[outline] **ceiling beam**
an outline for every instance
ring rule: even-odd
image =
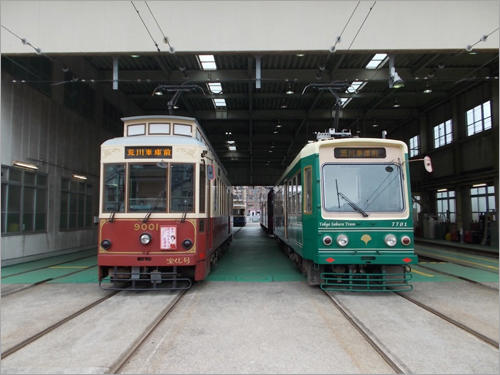
[[[177,71],[173,71],[169,72],[168,83],[181,83],[187,80],[197,82],[228,81],[255,82],[255,76],[248,77],[248,70],[243,69],[239,70],[218,70],[208,71],[192,70],[183,72]],[[317,82],[317,69],[262,69],[262,80],[263,84],[267,81],[282,81]],[[342,81],[352,81],[356,79],[367,81],[387,81],[389,76],[388,68],[382,68],[377,70],[340,68],[335,70],[331,76],[331,80]],[[455,81],[469,75],[472,69],[468,68],[447,68],[440,70],[436,70],[432,68],[424,68],[419,71],[420,78],[430,74],[434,75],[433,80],[444,81]],[[165,73],[160,70],[120,70],[120,81],[145,81],[162,82],[166,81]],[[398,74],[406,81],[410,81],[415,80],[413,70],[408,68],[397,68]],[[483,68],[475,72],[478,77],[490,75],[489,69]],[[112,77],[112,70],[103,71],[104,76]]]
[[[305,110],[280,110],[278,114],[276,110],[252,110],[252,120],[275,120],[279,117],[282,120],[293,120],[302,119],[307,117],[311,120],[332,120],[332,115],[331,110],[321,109],[315,109],[310,114]],[[339,118],[344,119],[354,120],[364,116],[368,118],[376,118],[382,120],[404,120],[416,115],[419,112],[415,109],[410,109],[392,108],[387,110],[381,109],[376,109],[366,113],[362,110],[352,109],[344,109],[340,111]],[[249,120],[250,116],[249,111],[243,110],[229,110],[222,116],[213,111],[195,111],[195,117],[201,120]]]

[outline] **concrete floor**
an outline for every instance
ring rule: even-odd
[[[304,282],[250,283],[231,283],[210,282],[193,289],[181,302],[168,319],[163,322],[123,370],[124,373],[139,374],[204,374],[321,374],[394,373],[391,369],[334,307],[327,297],[318,289],[307,286]]]
[[[318,289],[309,287],[276,245],[256,226],[248,226],[236,235],[232,246],[213,273],[213,280],[195,284],[123,369],[127,373],[147,374],[152,373],[232,373],[236,374],[271,373],[360,373],[365,374],[394,373],[337,310],[325,294]],[[1,360],[2,373],[107,373],[114,362],[173,299],[174,293],[164,292],[121,292],[19,351]],[[499,351],[395,294],[337,293],[340,300],[411,372],[419,374],[450,374],[499,373]],[[96,270],[90,269],[70,277],[58,279],[58,283],[42,285],[2,298],[1,311],[1,332],[2,352],[106,294],[95,284]],[[499,323],[499,297],[497,291],[450,277],[420,276],[425,282],[414,282],[414,290],[407,295],[498,341]],[[2,292],[23,285],[2,283]],[[43,272],[35,271],[30,277],[46,278]],[[13,273],[19,271],[13,268],[6,271]]]

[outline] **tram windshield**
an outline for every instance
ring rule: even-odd
[[[356,212],[365,217],[371,212],[402,212],[404,207],[403,185],[401,167],[395,164],[389,163],[385,164],[328,164],[323,167],[324,207],[327,212]]]
[[[104,164],[103,203],[103,212],[117,213],[130,212],[151,213],[149,212],[175,213],[194,212],[194,164],[180,163],[159,164],[147,163],[132,163],[128,164]],[[125,205],[125,191],[128,191],[128,205]]]
[[[129,212],[166,212],[166,192],[167,168],[162,168],[154,164],[131,164],[129,171]]]

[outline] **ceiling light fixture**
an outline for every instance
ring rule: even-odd
[[[71,176],[75,179],[84,181],[87,180],[87,177],[83,175],[74,174]]]
[[[399,108],[400,106],[400,105],[397,100],[397,98],[394,99],[393,108]]]
[[[396,71],[395,68],[395,59],[394,55],[391,55],[389,59],[389,88],[393,88],[397,89],[405,87],[405,84],[403,80]]]
[[[36,170],[40,169],[36,165],[20,161],[13,161],[13,165],[16,166],[32,170]]]

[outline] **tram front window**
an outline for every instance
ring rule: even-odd
[[[125,182],[125,166],[122,164],[104,164],[104,186],[103,199],[104,197],[103,208],[103,212],[124,212]]]
[[[193,212],[194,174],[194,164],[184,164],[176,163],[171,165],[171,174],[170,207],[170,212]]]
[[[166,197],[167,169],[153,164],[131,164],[129,170],[129,212],[166,212]]]
[[[328,212],[358,212],[364,216],[370,212],[400,212],[404,210],[403,182],[400,165],[392,164],[327,164],[323,168],[324,209]]]

